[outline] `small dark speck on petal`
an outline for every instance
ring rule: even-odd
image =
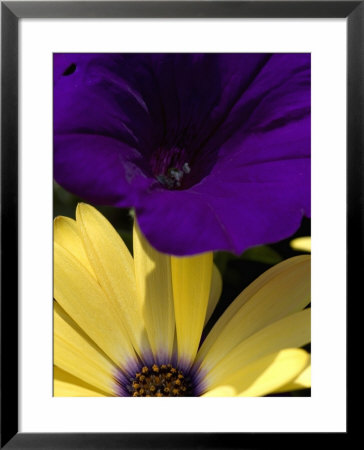
[[[73,74],[76,70],[76,66],[73,62],[69,67],[67,67],[65,71],[64,71],[62,75],[65,76],[67,76]]]

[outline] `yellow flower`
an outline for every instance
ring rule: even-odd
[[[262,275],[244,290],[225,311],[201,344],[201,337],[204,326],[214,310],[222,290],[221,276],[213,263],[212,252],[190,257],[174,257],[160,253],[150,246],[138,228],[134,226],[133,247],[134,259],[118,234],[107,220],[94,208],[85,204],[78,204],[75,220],[64,217],[55,218],[54,230],[54,396],[258,396],[310,386],[310,355],[300,347],[310,343],[310,309],[303,309],[310,303],[310,255],[294,257],[275,266]]]

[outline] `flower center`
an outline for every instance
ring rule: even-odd
[[[192,396],[192,385],[190,377],[185,377],[181,370],[179,370],[170,364],[165,364],[159,365],[155,364],[151,367],[143,366],[140,372],[136,373],[135,378],[131,379],[131,383],[129,389],[131,397],[166,397]]]
[[[169,149],[161,148],[154,152],[150,162],[153,174],[159,182],[161,184],[169,189],[176,189],[181,188],[184,177],[190,173],[191,169],[187,160],[187,155],[185,150],[176,146]]]

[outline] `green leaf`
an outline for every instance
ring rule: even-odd
[[[237,259],[237,257],[233,254],[228,252],[222,251],[217,251],[219,252],[214,252],[214,261],[219,270],[222,275],[225,273],[226,267],[229,261],[233,259]]]
[[[259,246],[253,247],[247,250],[242,254],[241,259],[248,260],[273,265],[278,263],[282,261],[282,257],[274,250],[268,246],[263,245]]]

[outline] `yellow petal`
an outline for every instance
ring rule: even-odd
[[[311,366],[309,363],[308,365],[297,377],[287,384],[274,391],[278,393],[281,392],[288,392],[296,390],[311,388]]]
[[[247,365],[266,355],[288,348],[302,347],[310,342],[310,308],[293,314],[271,324],[252,335],[238,345],[222,358],[216,366],[209,370],[202,361],[201,373],[205,374],[204,379],[204,384],[205,388],[211,389],[219,384],[231,374],[233,374]],[[209,361],[209,367],[212,362]]]
[[[54,369],[54,397],[101,397],[110,396],[96,388],[86,383],[70,374],[55,366]]]
[[[85,249],[98,281],[112,303],[114,312],[122,323],[127,331],[135,349],[141,354],[149,351],[149,346],[139,301],[137,295],[133,260],[126,246],[119,235],[105,217],[92,206],[80,203],[76,211],[76,219],[81,231],[81,235]]]
[[[58,305],[54,301],[54,364],[58,367],[87,383],[108,394],[113,396],[116,391],[116,384],[114,376],[118,373],[115,365],[96,348],[84,334],[80,332]]]
[[[298,237],[300,238],[296,238],[290,241],[290,244],[291,248],[298,251],[311,252],[311,237]]]
[[[135,220],[133,235],[133,245],[136,285],[139,297],[142,307],[143,316],[147,332],[154,356],[161,363],[166,362],[172,356],[175,326],[174,313],[171,271],[171,259],[169,255],[163,254],[154,249],[147,241],[141,232]]]
[[[77,225],[75,220],[67,217],[60,216],[54,219],[54,242],[56,242],[61,246],[70,252],[80,263],[84,265],[87,270],[95,277],[94,272],[87,257],[82,241],[79,234],[79,229]]]
[[[57,301],[62,307],[85,332],[116,364],[122,366],[128,362],[135,354],[127,334],[114,308],[114,304],[110,302],[108,298],[94,278],[84,266],[66,250],[54,242],[54,296]]]
[[[213,265],[210,294],[209,297],[207,309],[204,325],[205,326],[210,318],[215,309],[222,292],[222,278],[220,273],[218,269],[214,263]]]
[[[212,253],[207,253],[190,257],[172,257],[172,276],[176,327],[178,356],[180,363],[188,366],[191,364],[197,352],[206,315],[211,283],[212,267],[213,262],[212,257]]]
[[[260,329],[292,313],[302,310],[310,301],[310,256],[306,255],[292,258],[276,266],[260,277],[239,295],[217,323],[207,337],[198,353],[197,360],[204,362],[206,368],[212,367],[229,351],[249,336]],[[238,309],[235,304],[240,306]]]
[[[228,377],[213,389],[205,393],[204,396],[216,397],[217,396],[263,396],[274,392],[280,387],[288,383],[300,374],[306,366],[310,356],[304,350],[298,349],[287,349],[263,357],[250,364]]]

